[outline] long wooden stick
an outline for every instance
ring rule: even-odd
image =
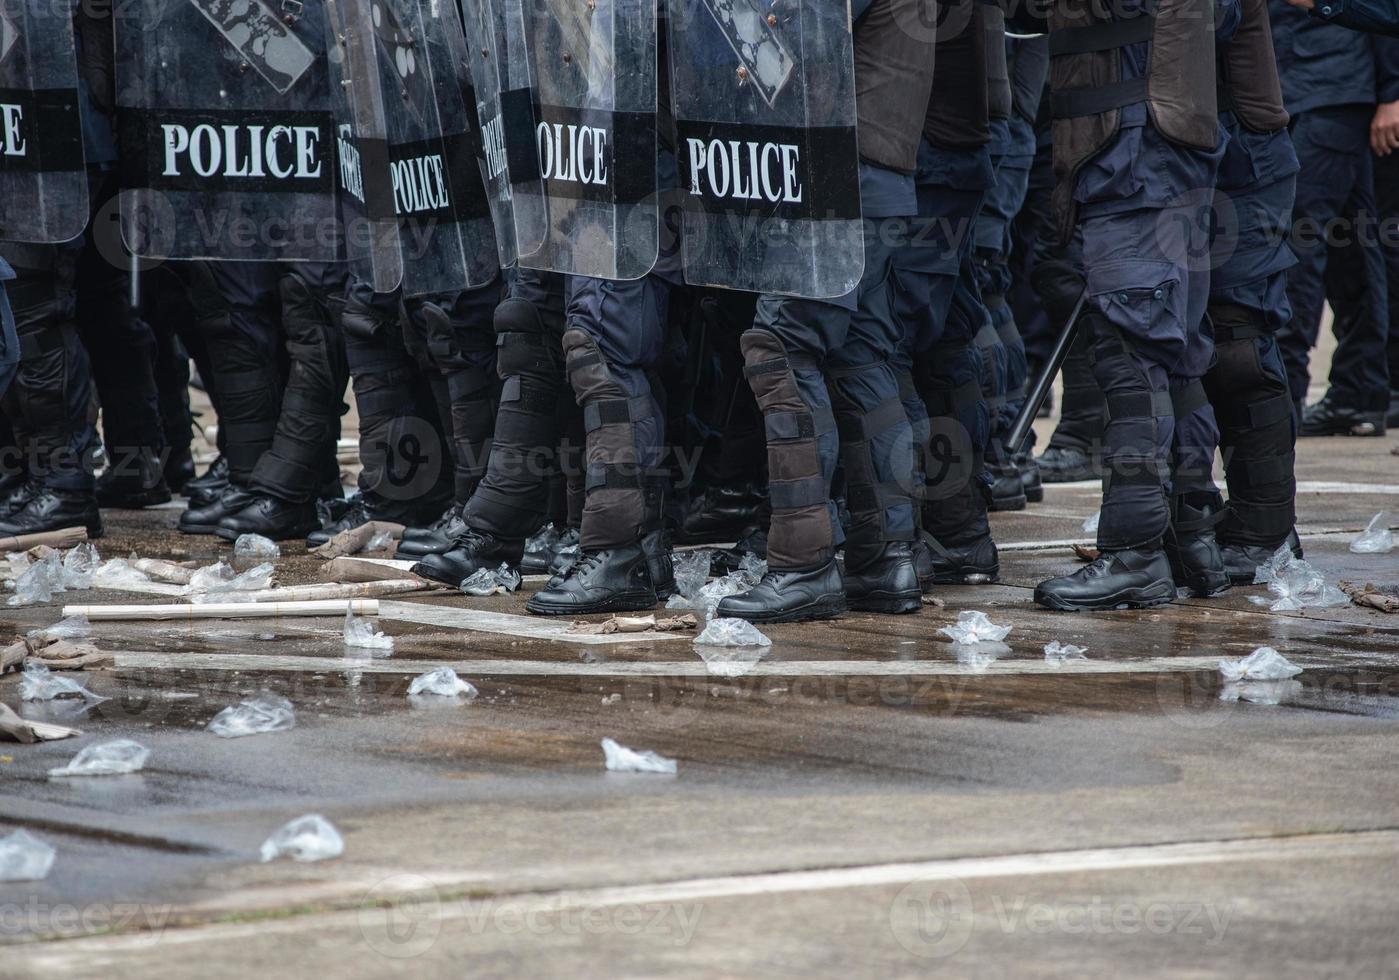
[[[369,598],[406,593],[423,589],[427,587],[423,580],[398,578],[394,580],[348,583],[324,583],[282,587],[246,593],[248,600],[258,602],[286,602],[340,599]]]
[[[71,547],[88,539],[86,527],[79,526],[52,531],[6,537],[0,537],[0,551],[24,551],[37,546],[47,546],[57,548]]]
[[[336,616],[343,617],[348,610],[362,616],[378,616],[379,602],[375,599],[333,599],[325,600],[266,603],[253,602],[131,605],[124,604],[63,606],[62,617],[85,615],[90,621],[115,620],[184,620]]]

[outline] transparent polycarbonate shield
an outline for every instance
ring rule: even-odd
[[[524,13],[519,22],[507,15],[507,32],[522,31],[521,44],[532,72],[535,107],[534,142],[544,197],[536,199],[522,187],[515,187],[516,205],[541,210],[547,215],[546,236],[539,249],[518,259],[522,266],[601,278],[636,279],[647,274],[655,265],[659,252],[656,109],[657,49],[655,0],[510,0]]]
[[[402,252],[402,285],[405,295],[458,291],[480,286],[494,279],[499,271],[491,214],[477,157],[478,133],[452,64],[451,46],[463,44],[461,24],[454,3],[437,0],[368,0],[374,36],[374,52],[384,114],[390,185]]]
[[[81,234],[88,220],[89,204],[79,105],[77,67],[71,10],[65,5],[35,0],[15,0],[0,7],[0,240],[36,243],[63,243]]]
[[[818,298],[844,295],[856,286],[863,270],[853,46],[846,4],[814,0],[670,0],[668,57],[677,134],[677,161],[683,219],[682,256],[688,283]]]
[[[500,263],[509,266],[520,256],[539,250],[546,232],[546,215],[534,141],[534,114],[528,62],[523,50],[523,28],[507,31],[507,16],[522,17],[518,0],[471,0],[463,8],[464,37],[460,49],[461,63],[467,74],[463,80],[470,101],[474,103],[481,140],[481,165],[495,222]],[[523,199],[515,190],[524,188]]]
[[[333,261],[342,254],[335,191],[336,161],[325,53],[325,28],[319,4],[297,4],[284,10],[258,0],[130,0],[114,19],[121,184],[121,232],[127,247],[138,256],[176,259]]]
[[[404,250],[392,179],[393,169],[389,146],[389,115],[406,115],[409,90],[385,92],[383,72],[399,70],[380,63],[380,28],[392,35],[408,35],[398,19],[376,0],[325,0],[329,71],[338,165],[338,196],[346,253],[353,275],[383,293],[399,287],[404,275]],[[412,46],[406,46],[402,56],[412,56]],[[386,104],[388,98],[395,99],[392,111]]]

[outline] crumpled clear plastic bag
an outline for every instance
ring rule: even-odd
[[[1283,680],[1227,682],[1222,686],[1219,699],[1226,702],[1246,701],[1253,704],[1268,705],[1275,705],[1294,700],[1302,694],[1304,690],[1302,683],[1292,679]]]
[[[94,575],[94,586],[98,588],[117,589],[134,584],[146,583],[150,581],[149,576],[137,569],[124,559],[117,558],[105,561],[98,566]]]
[[[998,641],[979,641],[970,643],[953,642],[952,649],[958,663],[977,671],[983,671],[995,662],[1011,652],[1011,648],[1006,644]]]
[[[317,814],[308,814],[290,821],[271,835],[260,847],[260,860],[265,863],[286,855],[299,862],[313,862],[341,856],[344,850],[343,839],[337,829],[325,818]]]
[[[1321,573],[1305,560],[1296,558],[1284,544],[1267,562],[1256,569],[1254,584],[1264,584],[1275,598],[1249,596],[1250,603],[1267,606],[1270,611],[1293,611],[1308,608],[1324,608],[1350,604],[1350,599],[1341,590],[1327,583]]]
[[[742,571],[736,571],[710,581],[699,589],[691,600],[682,602],[668,601],[667,608],[690,608],[703,613],[706,619],[712,619],[721,600],[727,596],[745,593],[757,583]]]
[[[507,593],[517,591],[523,579],[518,571],[510,567],[508,563],[503,562],[497,569],[481,568],[462,580],[459,586],[460,591],[469,595],[481,597],[492,595],[498,592]]]
[[[393,638],[375,630],[373,622],[366,618],[357,616],[347,608],[343,629],[343,645],[350,647],[380,652],[386,655],[393,650]]]
[[[142,770],[150,754],[149,750],[135,741],[123,739],[87,745],[64,767],[50,769],[48,775],[52,777],[67,777],[113,775],[133,773]]]
[[[746,579],[750,587],[757,584],[768,571],[768,564],[766,559],[760,558],[756,553],[747,552],[740,559],[736,573]]]
[[[7,600],[7,605],[13,607],[51,602],[55,592],[65,591],[62,566],[57,552],[50,552],[40,560],[31,564],[15,581],[15,591]]]
[[[1061,664],[1075,660],[1086,660],[1087,648],[1054,640],[1044,646],[1045,661],[1052,664]]]
[[[0,882],[33,881],[45,879],[50,871],[56,855],[54,848],[22,829],[0,839]]]
[[[745,620],[736,618],[716,618],[709,621],[701,633],[696,636],[693,642],[696,646],[763,647],[771,647],[771,640],[763,634],[751,623]]]
[[[1093,514],[1084,520],[1082,524],[1082,530],[1086,533],[1094,534],[1098,531],[1100,522],[1101,510]]]
[[[669,774],[674,775],[677,771],[676,760],[664,757],[651,750],[634,750],[621,745],[611,738],[603,738],[600,743],[605,755],[605,766],[607,770],[618,772],[640,772]]]
[[[1389,519],[1388,513],[1382,511],[1374,516],[1368,524],[1365,530],[1350,543],[1349,548],[1350,552],[1360,554],[1381,554],[1390,552],[1394,546],[1393,534],[1388,527]]]
[[[939,632],[948,637],[955,643],[966,644],[1003,641],[1013,627],[993,624],[984,612],[973,610],[962,610],[955,625],[941,628]]]
[[[393,533],[387,530],[381,530],[372,536],[362,550],[366,552],[376,552],[390,550],[396,548],[396,539]]]
[[[711,568],[712,554],[709,550],[700,549],[696,550],[674,552],[673,561],[676,588],[679,596],[686,600],[682,605],[688,605],[707,581]]]
[[[543,563],[547,567],[549,563],[561,537],[560,531],[553,522],[548,522],[535,534],[526,539],[523,552],[524,558]]]
[[[210,565],[204,566],[194,571],[186,591],[192,594],[203,593],[223,588],[236,577],[236,572],[227,561],[221,559]]]
[[[410,684],[408,691],[409,696],[429,695],[452,698],[463,696],[468,700],[477,698],[478,692],[473,685],[458,676],[453,668],[441,667],[417,676]]]
[[[65,618],[49,626],[31,630],[26,636],[33,641],[41,639],[51,641],[82,638],[91,635],[91,624],[86,616],[81,614]]]
[[[244,699],[239,705],[227,707],[218,713],[207,725],[207,730],[216,736],[230,738],[290,730],[295,726],[295,713],[292,703],[283,697],[265,696],[260,698]]]
[[[233,554],[236,559],[273,559],[281,556],[280,548],[277,543],[266,537],[258,534],[245,533],[238,536],[234,545]]]
[[[709,675],[731,678],[745,676],[753,671],[770,651],[770,647],[762,646],[731,646],[697,645],[693,648],[697,654],[705,663]]]
[[[1287,661],[1276,649],[1265,646],[1256,649],[1246,658],[1224,658],[1219,661],[1219,668],[1224,680],[1229,682],[1246,681],[1272,681],[1288,679],[1301,673],[1303,669]]]
[[[213,566],[209,566],[196,572],[188,588],[194,602],[236,602],[246,599],[248,593],[269,589],[273,586],[276,567],[271,563],[263,562],[235,575],[226,562],[220,561]],[[210,573],[204,579],[199,578],[201,571]]]
[[[97,703],[108,699],[92,692],[76,680],[56,673],[34,659],[29,659],[26,663],[20,679],[20,699],[26,701],[47,701],[59,698],[78,697],[89,703]]]
[[[93,587],[96,572],[101,563],[100,555],[93,543],[84,541],[74,546],[62,557],[61,580],[65,589],[85,590]]]

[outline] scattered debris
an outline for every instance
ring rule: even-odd
[[[942,598],[931,595],[925,593],[922,597],[922,604],[926,606],[930,606],[934,608],[945,608],[946,602]]]
[[[1082,529],[1085,533],[1096,533],[1099,528],[1101,513],[1100,510],[1084,520],[1081,525]]]
[[[196,569],[192,574],[186,591],[191,594],[205,593],[216,590],[221,590],[236,577],[236,572],[226,560],[219,559],[216,563]]]
[[[393,638],[377,631],[368,619],[356,616],[347,610],[343,628],[343,642],[345,646],[389,653],[393,650]]]
[[[55,849],[21,828],[0,840],[0,881],[33,881],[45,879],[50,871],[56,854]]]
[[[481,568],[462,580],[459,585],[460,591],[468,595],[482,597],[500,593],[511,593],[519,588],[522,578],[518,571],[510,567],[508,563],[502,562],[497,569]]]
[[[1323,576],[1307,561],[1296,558],[1285,544],[1263,565],[1259,566],[1255,573],[1254,584],[1265,584],[1276,599],[1258,596],[1249,596],[1250,603],[1268,606],[1270,611],[1292,611],[1307,608],[1323,608],[1349,604],[1348,596],[1335,587],[1327,584]]]
[[[5,704],[0,703],[0,736],[24,744],[32,744],[36,742],[58,740],[79,735],[82,731],[63,726],[44,722],[23,719]]]
[[[1095,548],[1083,545],[1079,543],[1072,544],[1072,549],[1077,559],[1085,563],[1090,563],[1097,560],[1100,556],[1099,551]]]
[[[705,549],[693,550],[675,552],[673,556],[675,583],[678,594],[686,600],[693,600],[709,578],[713,553]]]
[[[93,693],[80,683],[70,678],[53,675],[49,667],[35,660],[31,659],[26,662],[20,684],[20,698],[25,701],[45,701],[67,697],[80,697],[87,703],[96,703],[109,699]]]
[[[1046,662],[1057,665],[1061,665],[1069,661],[1078,660],[1086,660],[1086,647],[1065,643],[1055,640],[1045,645],[1044,654]]]
[[[622,694],[613,692],[613,693],[605,696],[601,699],[601,703],[605,705],[609,705],[617,703],[622,699]]]
[[[235,559],[275,559],[281,556],[280,547],[272,540],[262,535],[245,533],[238,536],[234,544],[233,552]]]
[[[1011,631],[1012,627],[994,625],[983,612],[974,610],[962,610],[955,625],[941,628],[939,632],[948,637],[956,644],[970,644],[1002,641]]]
[[[91,634],[91,622],[84,616],[79,615],[65,618],[49,626],[36,629],[25,635],[32,641],[51,641],[75,639],[86,637]]]
[[[651,750],[634,750],[621,745],[611,738],[603,738],[600,743],[605,755],[605,766],[607,770],[618,772],[643,772],[675,775],[677,771],[676,760],[663,757]]]
[[[460,678],[451,667],[441,667],[417,676],[411,683],[408,690],[409,696],[428,695],[453,698],[463,694],[468,701],[476,698],[479,692],[472,684]]]
[[[390,530],[379,530],[365,545],[363,551],[368,552],[386,552],[396,550],[398,540]]]
[[[136,742],[126,739],[120,739],[85,746],[66,766],[49,770],[49,777],[72,777],[129,774],[139,771],[143,768],[150,754],[148,749]]]
[[[7,600],[7,605],[12,607],[52,602],[53,593],[64,591],[62,566],[57,552],[51,551],[40,560],[31,564],[16,580],[13,594]]]
[[[293,705],[284,698],[273,696],[242,700],[239,705],[226,707],[215,716],[205,728],[214,735],[225,738],[231,738],[289,730],[295,726],[295,715]]]
[[[523,548],[522,564],[529,564],[537,568],[541,566],[547,569],[562,536],[553,522],[548,522],[534,535],[527,537]]]
[[[286,824],[271,835],[261,846],[260,859],[265,863],[286,855],[299,862],[313,862],[341,856],[344,849],[343,839],[337,829],[325,818],[316,814],[300,816]]]
[[[586,635],[609,635],[619,633],[659,632],[675,632],[694,629],[698,626],[695,615],[687,614],[674,617],[658,619],[653,613],[643,616],[613,616],[604,621],[594,622],[579,620],[573,621],[567,629],[568,633]]]
[[[70,549],[63,557],[61,567],[60,579],[65,589],[81,590],[93,587],[96,572],[101,563],[97,549],[89,542],[83,542]]]
[[[771,647],[771,640],[763,634],[751,623],[743,619],[731,618],[718,618],[710,620],[705,628],[693,641],[696,646],[747,647]]]
[[[704,661],[709,675],[732,678],[744,676],[752,672],[759,662],[765,658],[770,651],[770,647],[758,645],[740,646],[723,646],[708,644],[697,644],[693,647],[697,655]]]
[[[395,542],[401,539],[405,527],[401,524],[383,521],[369,521],[362,525],[339,532],[324,544],[312,549],[311,553],[321,558],[331,559],[360,553],[382,533],[387,533]]]
[[[66,605],[62,610],[63,616],[84,615],[94,621],[224,619],[302,616],[328,616],[343,617],[348,609],[359,615],[378,616],[379,606],[378,599],[337,599],[259,602],[254,596],[247,601],[157,604]]]
[[[98,588],[118,589],[150,582],[150,577],[144,572],[136,568],[134,564],[123,559],[111,559],[99,565],[94,576],[94,586]]]
[[[1373,608],[1386,613],[1399,613],[1399,586],[1389,586],[1379,587],[1369,582],[1362,586],[1342,580],[1338,587],[1358,606]]]
[[[1225,658],[1220,660],[1219,668],[1224,680],[1231,682],[1244,681],[1273,681],[1287,679],[1301,673],[1302,669],[1288,661],[1275,649],[1266,646],[1257,648],[1246,658]]]
[[[71,547],[89,539],[84,525],[56,530],[16,536],[0,537],[0,552],[18,552],[41,546],[56,548]]]
[[[102,669],[115,667],[115,656],[88,643],[78,643],[62,640],[42,644],[36,643],[32,644],[28,663],[37,663],[54,670],[83,670]]]
[[[1392,550],[1394,546],[1393,535],[1388,526],[1389,514],[1383,511],[1375,514],[1364,531],[1349,544],[1349,552],[1360,554],[1384,554]]]
[[[130,563],[135,570],[144,574],[149,580],[179,586],[187,586],[197,569],[181,564],[161,559],[139,558]]]
[[[997,641],[979,641],[970,643],[954,642],[952,648],[958,663],[971,668],[976,671],[983,671],[1002,657],[1011,652],[1011,648],[1007,644]]]

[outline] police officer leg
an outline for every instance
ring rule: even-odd
[[[577,410],[565,373],[562,348],[565,276],[519,268],[510,287],[510,295],[494,310],[495,365],[501,386],[486,474],[461,511],[463,529],[447,552],[427,555],[414,568],[415,573],[454,585],[481,568],[521,561],[526,537],[534,532],[546,517],[551,475],[557,472],[561,419]]]
[[[447,552],[466,529],[460,511],[475,492],[488,468],[499,386],[496,375],[495,334],[491,322],[501,294],[499,281],[480,288],[413,304],[409,315],[420,319],[432,359],[445,383],[453,444],[454,502],[437,522],[425,528],[406,528],[399,550],[402,555],[414,557]]]
[[[1171,377],[1169,383],[1174,412],[1174,425],[1170,464],[1171,468],[1170,525],[1164,544],[1176,585],[1199,597],[1210,597],[1228,590],[1230,584],[1214,529],[1225,517],[1224,501],[1212,479],[1212,468],[1220,437],[1214,414],[1201,381],[1195,378]]]
[[[174,492],[180,492],[195,473],[191,447],[191,434],[193,422],[189,394],[191,352],[185,348],[182,334],[183,324],[192,323],[193,314],[183,282],[172,268],[162,267],[142,275],[142,300],[143,318],[150,324],[156,340],[155,380],[167,453],[162,470],[167,486]]]
[[[866,271],[845,342],[831,349],[826,372],[840,438],[850,524],[846,537],[844,579],[849,606],[856,610],[891,613],[912,613],[922,608],[922,592],[912,550],[916,527],[913,502],[914,447],[912,426],[901,399],[898,377],[891,361],[902,338],[894,313],[890,248],[878,234],[866,234]]]
[[[763,622],[786,622],[834,617],[848,608],[834,552],[844,539],[829,492],[840,446],[830,397],[821,368],[822,359],[843,340],[849,330],[849,308],[822,301],[763,295],[758,300],[753,328],[740,336],[746,375],[765,420],[771,515],[767,544],[768,573],[750,592],[721,599],[716,614]]]
[[[14,316],[20,355],[19,367],[2,403],[14,426],[27,462],[29,480],[7,498],[0,526],[7,535],[31,533],[78,525],[86,526],[90,537],[101,536],[103,528],[94,493],[93,461],[98,445],[92,412],[93,398],[88,358],[80,342],[74,320],[73,279],[77,255],[73,249],[6,244],[0,253],[15,268],[16,278],[7,284],[6,293]]]
[[[532,596],[526,606],[532,612],[551,615],[649,609],[655,606],[657,581],[664,578],[670,558],[661,527],[665,480],[660,468],[664,421],[647,373],[658,360],[663,343],[670,287],[659,275],[651,274],[634,281],[616,281],[577,276],[569,277],[563,350],[570,384],[583,413],[586,432],[586,492],[581,531],[582,557],[563,579]]]
[[[255,498],[242,509],[219,520],[217,534],[232,541],[242,534],[257,534],[277,540],[300,538],[319,527],[315,502],[325,480],[327,454],[333,454],[348,371],[343,334],[334,321],[329,299],[338,303],[343,293],[346,275],[344,267],[291,263],[279,269],[280,329],[291,366],[270,445],[256,463],[248,484]]]
[[[248,486],[259,458],[273,444],[284,382],[278,320],[278,272],[275,263],[234,263],[200,262],[191,266],[191,297],[198,315],[199,327],[209,347],[221,398],[220,432],[229,469],[229,484],[216,499],[205,505],[188,507],[177,524],[181,533],[216,534],[219,521],[253,503],[254,496]]]

